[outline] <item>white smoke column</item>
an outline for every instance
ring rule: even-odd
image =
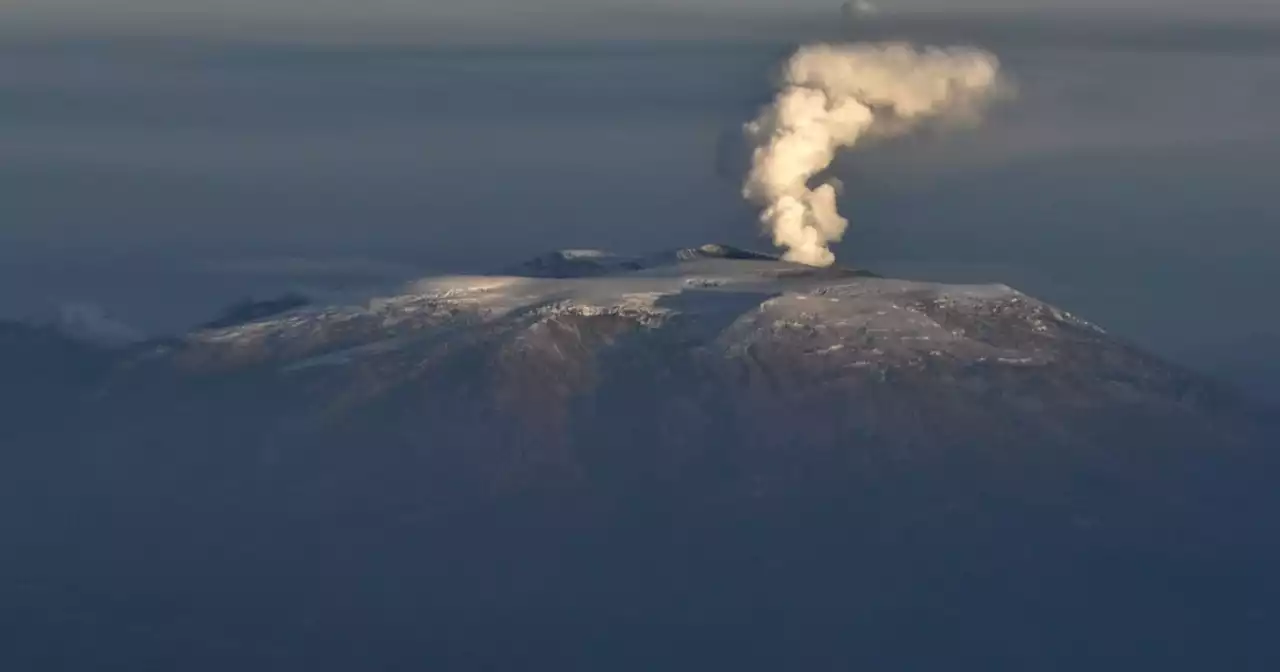
[[[918,50],[909,44],[812,45],[801,48],[786,64],[779,94],[745,130],[753,146],[752,166],[743,190],[746,198],[762,207],[761,220],[787,260],[817,266],[829,266],[835,259],[827,244],[841,240],[849,222],[836,211],[840,182],[831,180],[811,189],[808,182],[832,163],[838,149],[851,147],[867,136],[903,133],[920,120],[977,111],[999,86],[999,62],[993,55],[979,49],[962,48]]]

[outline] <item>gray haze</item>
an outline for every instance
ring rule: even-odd
[[[841,36],[828,19],[776,28],[756,24],[738,40],[456,47],[357,40],[338,45],[202,40],[11,36],[0,50],[0,316],[40,315],[61,302],[98,302],[125,321],[154,332],[181,328],[244,294],[387,280],[443,270],[483,270],[562,246],[640,251],[715,241],[767,248],[740,193],[739,129],[771,95],[770,73],[797,42]],[[840,206],[853,222],[837,258],[876,271],[942,279],[1000,281],[1066,306],[1148,347],[1259,389],[1274,390],[1280,367],[1280,319],[1270,307],[1280,278],[1280,210],[1273,193],[1280,157],[1280,30],[1252,24],[1114,23],[1096,16],[1079,28],[1040,20],[938,20],[894,27],[889,33],[976,44],[996,53],[1017,82],[1020,95],[975,132],[898,141],[841,158],[834,171],[849,187]],[[31,20],[87,6],[62,0],[11,8]],[[255,18],[296,4],[252,3]],[[427,3],[400,3],[415,16],[433,11]]]
[[[358,4],[342,0],[116,0],[108,6],[95,0],[3,0],[0,8],[15,16],[67,19],[77,14],[85,18],[108,16],[169,18],[176,21],[185,16],[219,16],[241,18],[287,17],[296,20],[303,14],[318,18],[363,16],[390,22],[396,19],[474,16],[492,18],[499,12],[517,12],[528,14],[557,12],[580,15],[604,15],[621,10],[650,10],[670,12],[712,10],[730,12],[749,10],[828,10],[841,4],[830,0],[596,0],[471,0],[464,3],[445,0],[366,0]],[[874,4],[886,11],[918,12],[925,11],[1023,11],[1046,10],[1095,11],[1169,11],[1193,13],[1267,13],[1272,4],[1259,0],[1223,0],[1210,4],[1193,0],[972,0],[883,0]]]
[[[0,0],[1,32],[28,38],[43,34],[220,36],[245,39],[298,40],[386,40],[436,43],[453,42],[525,42],[545,39],[566,40],[683,38],[687,39],[738,38],[795,31],[798,25],[830,24],[842,0],[537,0],[363,0],[129,0]],[[1200,20],[1280,19],[1280,7],[1268,0],[1222,0],[1210,3],[1193,0],[884,0],[872,3],[882,16],[911,15],[1043,14],[1112,17],[1138,21],[1176,17]]]

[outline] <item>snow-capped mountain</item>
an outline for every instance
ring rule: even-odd
[[[494,275],[424,278],[386,295],[322,301],[296,297],[241,304],[187,334],[108,350],[20,324],[0,328],[0,391],[13,416],[0,427],[0,514],[10,575],[45,577],[44,588],[5,596],[6,603],[86,628],[78,643],[145,638],[133,650],[173,651],[156,669],[396,669],[410,658],[432,669],[510,669],[531,656],[555,669],[614,669],[576,648],[594,640],[642,648],[670,626],[683,637],[775,611],[808,635],[832,628],[828,643],[856,641],[854,658],[876,669],[936,669],[925,649],[878,646],[954,604],[983,604],[993,617],[947,619],[945,632],[966,643],[998,631],[1002,650],[1024,670],[1070,659],[1091,670],[1139,642],[1159,654],[1171,636],[1200,642],[1204,613],[1238,639],[1266,617],[1232,615],[1216,587],[1152,607],[1153,582],[1188,576],[1239,576],[1239,605],[1270,604],[1265,579],[1275,557],[1275,414],[1107,334],[1104,329],[1004,285],[950,285],[885,278],[846,268],[815,269],[720,245],[631,257],[582,251],[552,254]],[[1040,645],[1067,613],[1080,615],[1094,647],[1051,650]],[[765,647],[784,624],[755,631],[745,640]],[[1223,634],[1201,648],[1210,661],[1230,638]],[[566,629],[595,632],[559,645]],[[255,618],[278,639],[261,644]],[[744,652],[734,669],[757,662]]]
[[[532,483],[591,483],[596,476],[646,473],[662,482],[682,480],[687,465],[720,459],[741,473],[741,481],[725,487],[786,490],[810,472],[831,475],[832,460],[848,466],[877,450],[916,450],[957,455],[1036,443],[1035,459],[1074,459],[1113,446],[1148,446],[1143,450],[1205,450],[1254,444],[1266,415],[1229,391],[1112,338],[1099,327],[1003,285],[950,285],[883,278],[851,269],[806,267],[730,247],[712,245],[635,257],[579,251],[550,254],[502,274],[424,278],[395,293],[327,305],[299,297],[243,305],[183,336],[112,351],[109,365],[63,406],[83,414],[76,427],[94,427],[104,416],[200,417],[252,461],[330,443],[338,451],[382,442],[461,470],[448,478],[454,486],[472,478],[516,492]],[[770,451],[789,451],[785,469],[777,469]],[[165,422],[139,423],[154,432]],[[93,431],[94,441],[113,437]]]

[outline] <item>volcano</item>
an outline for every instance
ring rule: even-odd
[[[886,278],[855,269],[808,267],[724,245],[631,256],[588,250],[559,251],[490,275],[424,278],[387,295],[327,301],[315,296],[241,306],[187,334],[110,348],[15,324],[0,330],[6,371],[3,482],[10,571],[21,586],[7,597],[25,663],[57,657],[50,632],[97,651],[106,668],[128,640],[171,669],[392,668],[407,661],[447,668],[493,668],[531,660],[564,668],[693,669],[712,659],[755,670],[792,666],[802,648],[824,660],[912,669],[955,663],[1110,669],[1111,660],[1148,663],[1214,662],[1225,648],[1261,652],[1274,605],[1276,414],[1223,386],[1153,356],[1088,321],[1003,285],[951,285]]]

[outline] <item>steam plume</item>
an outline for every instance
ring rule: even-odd
[[[816,266],[829,266],[835,259],[827,244],[841,240],[849,222],[836,210],[840,183],[833,179],[810,189],[809,181],[830,165],[839,149],[851,147],[869,135],[903,133],[923,119],[977,111],[997,88],[999,65],[995,56],[980,50],[964,48],[918,50],[909,44],[812,45],[802,48],[787,62],[778,95],[745,130],[753,148],[752,166],[743,189],[744,197],[762,207],[761,220],[788,260]]]

